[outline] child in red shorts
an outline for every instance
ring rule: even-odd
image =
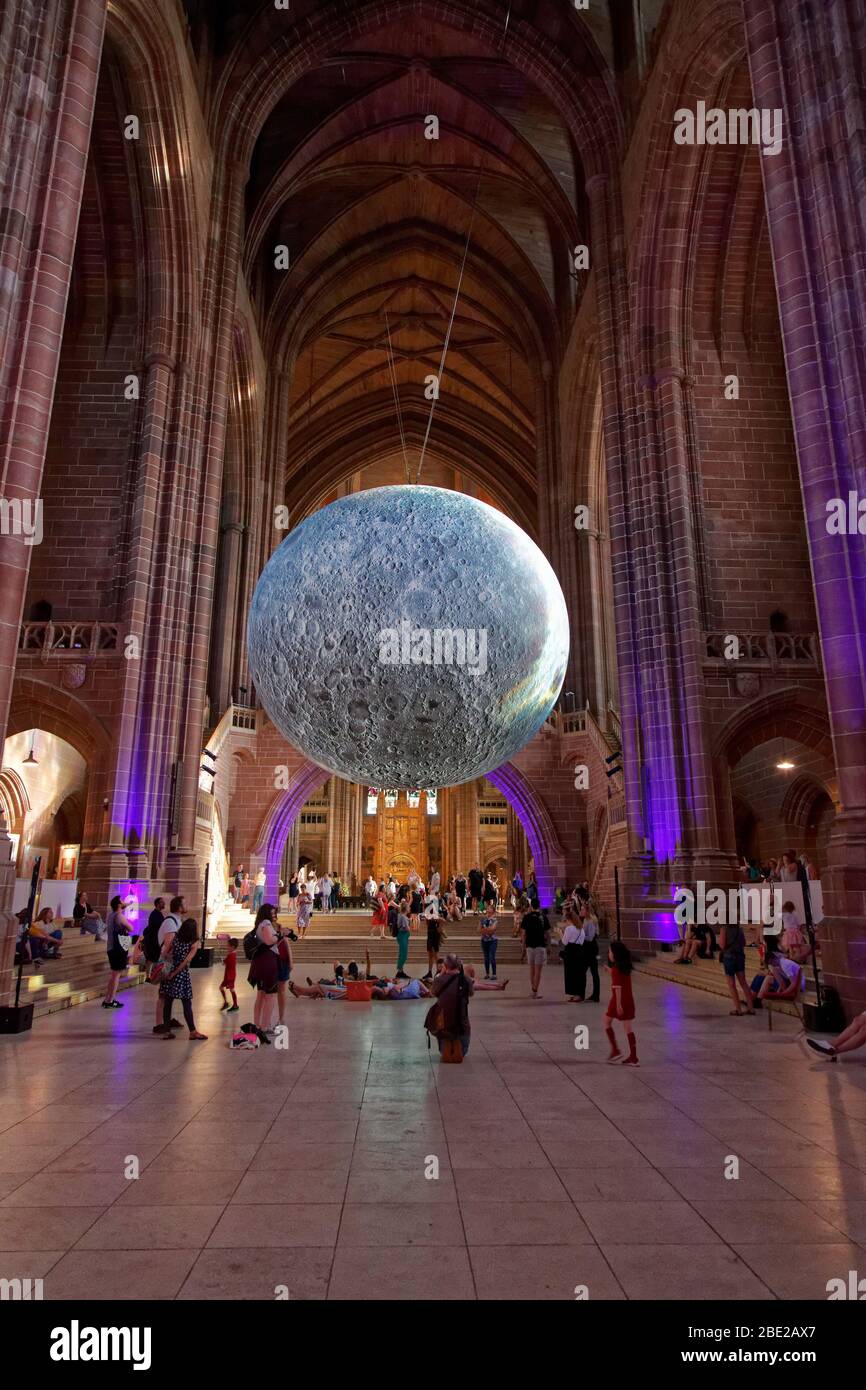
[[[632,966],[631,953],[622,942],[614,940],[609,944],[608,965],[611,977],[611,996],[605,1016],[606,1033],[611,1047],[609,1062],[621,1061],[622,1065],[639,1066],[633,1024],[635,1009],[631,980]],[[629,1045],[629,1056],[622,1058],[612,1024],[615,1019],[623,1022]]]
[[[223,998],[221,1011],[238,1012],[238,1004],[236,992],[237,957],[238,938],[228,938],[229,949],[224,959],[224,972],[222,981],[219,988]],[[226,997],[226,991],[231,992],[232,1004],[228,1004]]]

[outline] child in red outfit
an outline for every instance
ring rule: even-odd
[[[229,949],[224,959],[224,972],[222,981],[219,988],[223,998],[222,1010],[231,1012],[238,1011],[238,1004],[236,992],[237,956],[238,938],[228,938]],[[226,997],[226,991],[231,992],[232,1004],[228,1004]]]
[[[632,960],[628,949],[621,941],[612,941],[609,948],[608,962],[611,978],[611,996],[605,1016],[606,1032],[611,1048],[609,1062],[621,1061],[622,1065],[639,1066],[633,1024],[635,1009],[631,980]],[[614,1019],[623,1022],[629,1045],[629,1055],[623,1059],[612,1024]]]

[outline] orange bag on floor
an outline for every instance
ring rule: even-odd
[[[346,997],[348,1001],[363,1002],[370,1002],[372,999],[372,993],[373,985],[365,981],[346,980]]]

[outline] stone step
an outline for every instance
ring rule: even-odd
[[[722,967],[716,960],[696,959],[690,966],[674,964],[674,953],[661,951],[653,955],[635,961],[635,969],[639,972],[726,998],[730,995]],[[746,977],[749,981],[759,970],[758,950],[748,949],[746,959]],[[780,1001],[773,1004],[774,1009],[792,1016],[798,1016],[798,1009],[792,1001]],[[801,998],[812,1002],[815,998],[814,981],[809,968],[806,979],[806,989]]]
[[[364,959],[365,952],[370,951],[371,961],[392,963],[396,959],[397,943],[391,936],[385,939],[345,935],[333,937],[307,935],[303,940],[291,944],[293,959],[297,964],[307,961]],[[472,964],[484,962],[479,937],[459,937],[449,934],[443,949],[455,951]],[[513,965],[520,963],[521,945],[519,940],[509,937],[499,941],[496,961]],[[426,937],[420,934],[410,938],[408,957],[409,962],[427,962]],[[216,958],[221,960],[228,949],[224,941],[208,941],[216,950]],[[245,959],[239,946],[239,963]]]
[[[101,997],[105,993],[109,972],[106,941],[98,941],[91,935],[81,936],[79,930],[71,926],[63,929],[62,953],[59,959],[40,960],[31,965],[25,965],[22,973],[21,1002],[34,1004],[34,1018],[80,1003]],[[119,981],[122,990],[142,983],[143,973],[135,966]]]
[[[329,939],[342,936],[357,937],[369,936],[371,928],[371,914],[367,912],[341,911],[333,914],[314,913],[307,934],[307,938],[319,936]],[[254,915],[241,909],[230,909],[220,915],[217,932],[240,936],[251,930],[254,924]],[[451,931],[467,937],[477,936],[479,917],[470,915],[459,922],[451,924]],[[513,923],[513,913],[498,913],[500,939],[511,934]],[[280,926],[296,929],[296,916],[282,911],[279,917]],[[422,922],[421,935],[425,931]]]

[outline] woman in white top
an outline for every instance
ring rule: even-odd
[[[570,1002],[584,1002],[584,995],[586,967],[584,961],[585,933],[582,925],[577,925],[573,920],[569,919],[562,934],[562,944],[561,953],[564,969],[564,988]]]

